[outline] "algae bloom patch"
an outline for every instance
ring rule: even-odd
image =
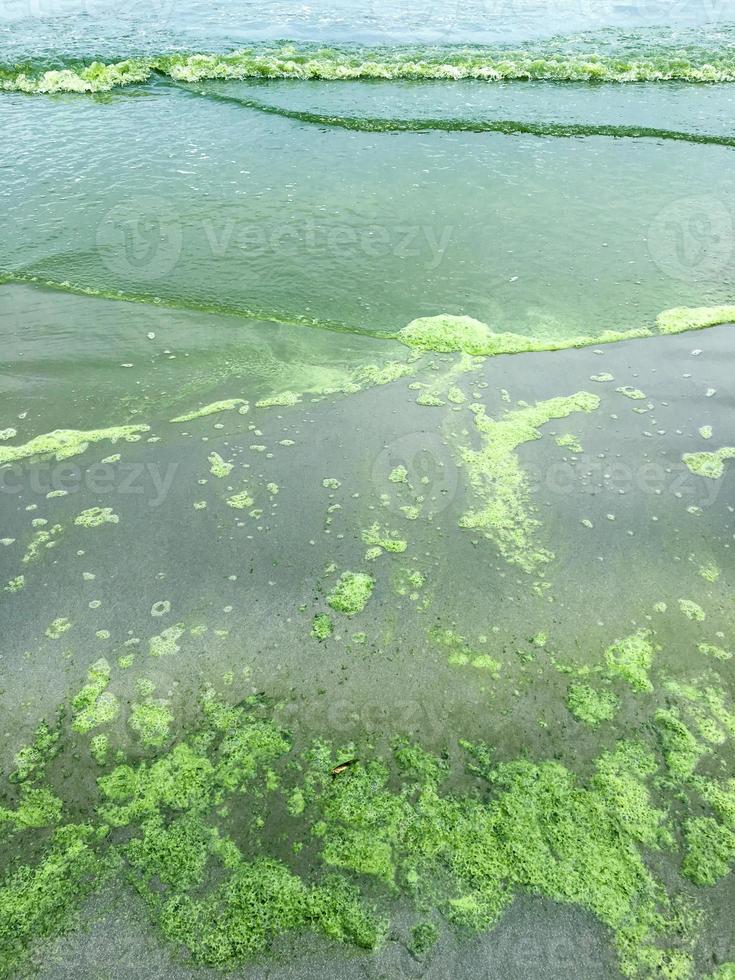
[[[375,586],[375,581],[369,574],[348,571],[343,573],[339,581],[327,600],[328,604],[336,611],[352,617],[362,611],[365,607],[371,596]]]

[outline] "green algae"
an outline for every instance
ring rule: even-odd
[[[661,709],[655,713],[655,722],[667,768],[672,779],[676,782],[685,782],[690,779],[706,749],[696,738],[682,720],[677,709]]]
[[[396,594],[400,596],[409,595],[411,599],[417,599],[419,590],[423,589],[426,584],[426,577],[419,569],[410,569],[405,567],[398,570],[393,579],[393,584]]]
[[[735,459],[735,447],[723,447],[714,452],[685,453],[681,458],[692,474],[711,479],[718,479],[724,474],[724,464],[726,460]]]
[[[334,628],[332,621],[326,614],[321,613],[315,615],[312,624],[311,635],[320,641],[326,640],[333,634]]]
[[[227,462],[216,452],[212,452],[208,457],[210,468],[210,473],[217,478],[224,478],[228,476],[234,467],[234,464]]]
[[[181,647],[177,644],[185,632],[185,628],[183,624],[175,624],[165,629],[159,634],[151,637],[149,641],[149,655],[154,657],[171,656],[179,652]]]
[[[469,643],[465,637],[451,630],[436,626],[429,629],[429,637],[436,643],[448,649],[447,663],[452,666],[466,667],[470,666],[476,669],[487,670],[495,679],[499,676],[502,666],[500,662],[488,655],[479,651]]]
[[[440,397],[431,392],[423,392],[416,400],[417,405],[425,407],[442,407],[446,404]]]
[[[106,765],[109,749],[109,740],[107,735],[103,734],[96,734],[90,741],[90,753],[98,765],[102,767]]]
[[[654,648],[651,640],[652,634],[650,630],[641,630],[612,644],[605,652],[606,674],[612,679],[624,680],[635,692],[649,692],[654,689],[648,675],[653,662]]]
[[[165,939],[183,949],[194,964],[235,968],[268,947],[277,936],[310,930],[369,950],[381,944],[388,926],[372,905],[378,887],[385,899],[399,894],[465,928],[486,929],[493,925],[519,892],[528,892],[584,908],[612,931],[625,976],[673,975],[668,968],[678,962],[680,978],[693,975],[680,942],[681,919],[647,860],[647,852],[675,847],[666,814],[652,803],[648,782],[658,770],[655,756],[640,743],[626,740],[598,757],[588,777],[578,777],[558,761],[521,759],[497,764],[488,746],[464,744],[473,785],[465,794],[444,789],[450,764],[419,746],[400,739],[386,758],[360,750],[361,759],[336,777],[333,768],[356,753],[317,742],[294,757],[289,737],[273,722],[261,716],[258,699],[230,706],[208,691],[201,702],[202,726],[143,761],[121,763],[98,778],[100,800],[69,866],[50,862],[65,834],[79,844],[80,827],[59,827],[39,863],[9,872],[0,888],[0,910],[23,908],[29,881],[44,912],[19,928],[12,917],[13,943],[5,931],[5,916],[0,916],[0,974],[15,968],[32,937],[55,934],[66,925],[86,892],[80,882],[96,888],[107,859],[141,896],[148,915]],[[304,840],[313,842],[314,858],[299,872],[263,850],[263,819],[271,810],[274,793],[283,797],[288,816],[284,848],[296,854]],[[48,795],[29,796],[24,821],[33,823],[64,818],[58,802]],[[408,944],[419,957],[436,937],[436,927],[425,921]],[[721,857],[719,837],[714,848],[709,835],[704,858]],[[124,835],[111,838],[110,828],[124,829]],[[151,684],[139,688],[150,696]]]
[[[0,430],[0,441],[7,441],[17,436],[17,429],[10,427]]]
[[[412,321],[399,331],[398,338],[407,346],[423,351],[444,352],[461,352],[474,355],[484,355],[491,352],[490,345],[495,336],[487,325],[470,317],[464,316],[438,315],[438,316],[420,318]],[[515,335],[499,335],[503,337],[515,337]]]
[[[12,809],[0,807],[0,833],[5,825],[11,825],[16,830],[39,829],[60,823],[63,807],[62,801],[46,788],[22,785],[17,806]]]
[[[61,726],[60,719],[55,726],[51,726],[45,721],[41,722],[36,729],[31,743],[20,748],[14,759],[15,770],[11,773],[9,778],[12,783],[22,783],[30,779],[38,778],[43,775],[47,764],[53,760],[60,750]]]
[[[571,434],[563,434],[565,435],[555,437],[555,441],[558,446],[562,448],[567,448],[574,453],[582,453],[583,449],[575,436]]]
[[[393,483],[408,483],[408,471],[404,465],[400,464],[390,471],[388,478]]]
[[[56,546],[58,539],[63,532],[63,527],[57,523],[50,528],[46,528],[36,531],[32,538],[22,559],[23,564],[28,564],[36,561],[40,556],[43,549],[50,549]]]
[[[728,305],[708,307],[697,307],[691,308],[681,307],[663,311],[657,318],[657,327],[660,334],[675,334],[687,331],[697,330],[735,321],[735,306]]]
[[[708,562],[708,563],[701,565],[698,570],[700,576],[707,581],[711,583],[717,582],[721,575],[721,572],[718,566],[713,562]]]
[[[254,499],[246,489],[226,499],[227,503],[231,508],[240,510],[252,507],[254,503]]]
[[[369,574],[346,571],[341,576],[339,581],[327,599],[327,603],[336,611],[353,617],[364,609],[371,596],[375,586],[375,581]]]
[[[712,438],[713,432],[713,427],[709,425],[705,425],[698,428],[698,434],[703,438],[708,440]]]
[[[180,415],[170,420],[173,423],[182,423],[195,420],[216,414],[237,409],[240,414],[246,414],[249,409],[249,404],[247,400],[240,398],[230,398],[210,403],[202,407]]]
[[[438,938],[438,929],[432,922],[422,922],[414,925],[411,931],[411,937],[408,947],[410,952],[416,957],[421,957],[434,946]]]
[[[571,684],[567,694],[567,706],[576,719],[596,728],[601,722],[612,720],[619,705],[618,698],[610,692],[597,690],[585,684]]]
[[[173,719],[173,715],[168,701],[164,699],[155,699],[149,696],[142,701],[134,703],[131,708],[128,724],[137,735],[143,745],[147,747],[162,747],[170,737],[170,725]]]
[[[733,656],[732,652],[726,650],[716,645],[704,643],[700,643],[697,648],[700,653],[706,656],[722,661],[730,660]]]
[[[476,356],[490,356],[561,350],[615,342],[651,336],[653,331],[644,328],[632,329],[628,331],[605,331],[596,337],[584,336],[569,338],[537,338],[508,332],[496,333],[487,324],[467,316],[441,314],[436,316],[419,318],[412,321],[398,332],[397,338],[407,346],[417,351],[443,353],[460,352]]]
[[[71,628],[72,624],[68,618],[64,617],[59,617],[54,620],[47,628],[45,631],[46,636],[51,639],[58,639]]]
[[[97,60],[81,65],[77,59],[60,62],[52,69],[27,63],[7,67],[0,78],[0,89],[31,94],[107,92],[117,87],[140,84],[149,80],[155,72],[181,84],[207,80],[282,79],[321,80],[343,82],[356,80],[459,81],[474,79],[487,83],[537,80],[541,81],[620,84],[645,82],[724,83],[735,80],[735,66],[728,50],[700,45],[681,48],[665,43],[653,51],[646,46],[626,52],[624,58],[619,53],[593,50],[562,50],[553,44],[539,43],[511,48],[506,46],[466,45],[457,46],[416,44],[409,46],[330,45],[279,41],[254,44],[227,53],[179,52],[147,57],[134,57],[106,63]]]
[[[642,400],[646,398],[646,394],[639,389],[629,386],[619,386],[614,390],[618,393],[622,394],[628,398],[634,400]]]
[[[626,330],[605,330],[597,336],[551,337],[537,338],[509,332],[496,333],[486,324],[470,317],[445,314],[415,319],[396,334],[400,341],[417,351],[443,353],[459,352],[479,356],[489,356],[562,350],[643,338],[659,334],[666,335],[701,329],[735,321],[735,306],[679,308],[664,311],[658,315],[655,330],[643,327]],[[617,390],[631,398],[642,399],[647,397],[637,389],[624,386]],[[605,373],[591,377],[597,381],[612,381],[612,375]]]
[[[735,833],[710,817],[687,819],[685,826],[686,853],[682,865],[682,873],[699,886],[712,885],[729,873],[731,864],[735,861]]]
[[[120,519],[118,515],[114,513],[110,507],[92,507],[81,512],[74,520],[75,525],[88,528],[98,527],[107,524],[118,524]]]
[[[292,407],[300,403],[301,399],[300,395],[291,391],[285,391],[261,400],[255,403],[257,408],[283,407]]]
[[[735,962],[722,964],[712,973],[708,975],[707,980],[735,980]]]
[[[322,481],[322,486],[326,489],[330,489],[335,490],[341,488],[341,481],[335,478],[324,478]]]
[[[86,451],[90,444],[102,441],[110,441],[114,443],[121,439],[129,442],[139,440],[140,434],[150,430],[150,425],[138,424],[83,431],[79,430],[57,430],[38,436],[21,446],[0,446],[0,465],[15,462],[37,456],[54,455],[58,462],[80,454]]]
[[[34,941],[56,935],[71,924],[76,910],[84,898],[95,890],[103,879],[105,866],[95,853],[94,847],[96,832],[88,826],[68,824],[55,831],[41,861],[34,866],[21,865],[5,878],[0,889],[0,976],[9,977],[16,974],[25,959],[29,945]]]
[[[119,703],[115,695],[107,690],[111,677],[111,669],[107,660],[101,658],[90,667],[85,684],[72,700],[72,711],[73,715],[72,726],[75,731],[85,733],[101,725],[111,723],[119,714]]]
[[[21,574],[9,580],[8,583],[4,586],[4,590],[11,593],[15,593],[21,591],[25,586],[25,576]]]
[[[554,398],[508,412],[498,421],[488,417],[482,404],[470,406],[475,418],[475,425],[482,438],[481,450],[461,449],[460,455],[469,477],[470,487],[483,506],[466,512],[460,520],[460,527],[481,530],[496,546],[505,559],[531,574],[552,559],[552,553],[536,545],[535,539],[540,523],[531,514],[528,479],[515,452],[521,445],[542,438],[538,428],[554,419],[564,418],[575,412],[592,412],[599,407],[599,397],[586,392],[578,392],[573,395]]]
[[[408,542],[398,536],[398,532],[383,529],[380,524],[376,522],[368,528],[362,531],[362,538],[363,542],[371,546],[371,551],[375,550],[371,557],[378,557],[383,551],[394,554],[398,554],[403,553],[407,550]]]
[[[705,620],[706,614],[702,607],[692,600],[684,598],[679,598],[678,603],[680,611],[690,620],[697,622],[701,622]]]

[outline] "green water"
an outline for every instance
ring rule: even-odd
[[[82,977],[117,976],[279,976],[732,977],[733,747],[733,403],[733,28],[726,11],[556,4],[371,4],[355,13],[336,0],[314,10],[281,1],[266,13],[245,0],[234,11],[217,6],[7,9],[2,18],[0,193],[5,219],[0,274],[0,555],[2,782],[0,797],[0,976]]]

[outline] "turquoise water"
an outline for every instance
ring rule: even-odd
[[[735,321],[735,4],[544,0],[203,3],[19,0],[0,7],[0,202],[4,217],[0,274],[0,613],[1,617],[0,977],[137,977],[272,976],[650,977],[732,979],[733,948],[733,496],[735,492],[731,322]]]

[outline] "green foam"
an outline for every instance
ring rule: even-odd
[[[91,444],[103,441],[115,442],[121,439],[127,441],[138,441],[140,434],[150,430],[149,425],[140,424],[89,430],[56,430],[36,437],[23,445],[16,446],[0,445],[0,464],[15,462],[36,456],[53,455],[60,461],[83,453]]]
[[[214,402],[175,417],[170,420],[173,423],[182,423],[237,409],[240,414],[244,414],[248,411],[249,405],[245,399],[239,398],[232,398]]]

